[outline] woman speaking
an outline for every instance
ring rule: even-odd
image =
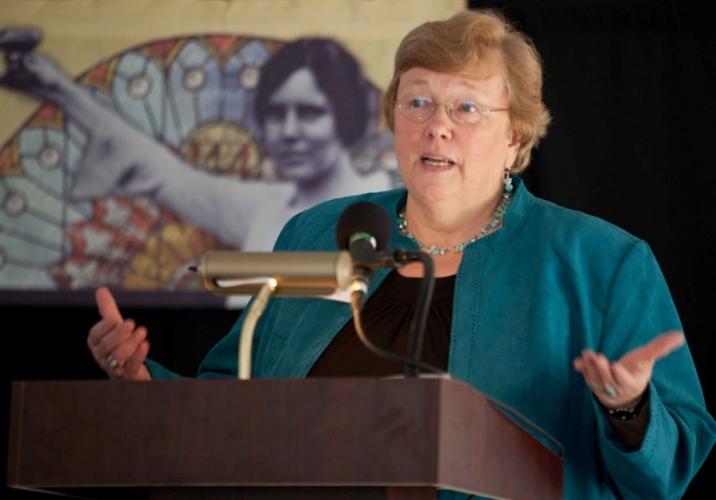
[[[384,100],[384,115],[395,134],[395,151],[405,188],[328,201],[293,217],[280,234],[275,250],[335,250],[335,223],[345,207],[359,200],[380,204],[393,218],[392,247],[420,248],[433,256],[437,279],[434,300],[430,308],[423,361],[441,367],[495,399],[510,406],[560,441],[564,448],[564,498],[672,498],[680,496],[714,444],[716,425],[706,410],[698,379],[665,280],[647,244],[602,220],[556,206],[529,193],[518,175],[529,165],[531,151],[544,135],[550,118],[542,100],[541,60],[530,40],[494,11],[473,11],[417,27],[404,38],[396,54],[394,75]],[[373,357],[355,337],[349,305],[334,301],[281,298],[271,301],[256,331],[253,377],[380,376],[401,373],[401,365]],[[143,380],[176,376],[147,358],[146,330],[122,318],[108,290],[100,289],[96,294],[102,319],[89,331],[88,343],[96,360],[112,378]],[[363,322],[374,343],[404,355],[420,269],[408,266],[396,271],[376,273],[363,314]],[[241,317],[232,331],[209,352],[200,369],[199,377],[234,377]],[[459,493],[443,491],[440,498],[465,498]]]

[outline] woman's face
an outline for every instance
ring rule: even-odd
[[[491,112],[481,117],[477,123],[456,123],[448,116],[444,106],[438,106],[434,114],[424,122],[418,123],[408,120],[396,108],[394,125],[395,137],[395,148],[401,176],[412,197],[425,203],[433,203],[443,201],[464,201],[466,207],[478,200],[483,200],[500,192],[505,168],[513,164],[519,144],[509,137],[509,112]],[[451,74],[437,72],[417,67],[405,72],[400,79],[397,95],[398,102],[414,97],[426,97],[437,103],[449,103],[458,100],[467,100],[489,108],[507,108],[508,98],[502,77],[498,75],[481,79],[474,78],[461,73]]]
[[[279,174],[282,178],[302,184],[313,184],[334,169],[343,147],[336,133],[335,117],[328,97],[319,89],[312,71],[307,68],[300,68],[291,74],[275,91],[269,99],[264,126],[264,137],[266,150],[273,158]]]

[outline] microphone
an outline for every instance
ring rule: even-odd
[[[388,214],[382,207],[370,202],[357,202],[344,209],[338,221],[336,231],[336,243],[341,250],[348,250],[353,261],[353,272],[350,285],[351,291],[361,293],[361,308],[366,295],[373,268],[392,265],[392,259],[382,252],[387,246],[390,240],[392,223]]]
[[[366,252],[365,256],[369,256],[370,249],[374,251],[381,251],[386,248],[390,240],[392,223],[388,214],[382,207],[370,202],[357,202],[344,209],[338,221],[336,231],[336,242],[340,249],[360,252]]]
[[[353,263],[349,252],[272,252],[208,251],[201,256],[198,266],[189,269],[200,272],[205,288],[218,295],[256,295],[265,283],[272,279],[276,281],[275,295],[291,297],[330,295],[337,289],[344,289],[350,287]]]
[[[432,259],[427,253],[417,250],[397,249],[386,251],[390,239],[392,223],[390,217],[382,207],[369,202],[358,202],[347,207],[341,215],[337,224],[336,239],[339,248],[349,251],[353,262],[353,272],[350,283],[351,303],[357,335],[367,349],[383,358],[406,363],[406,376],[417,376],[418,368],[435,373],[443,373],[438,369],[420,361],[426,322],[434,284],[434,268]],[[367,297],[368,284],[373,270],[379,267],[400,267],[414,261],[422,262],[424,275],[420,282],[416,301],[417,305],[409,329],[409,358],[387,351],[374,344],[363,331],[360,313]]]

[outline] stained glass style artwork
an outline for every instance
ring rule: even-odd
[[[264,63],[286,43],[277,40],[227,35],[206,35],[163,39],[129,49],[97,64],[75,80],[64,75],[58,65],[43,61],[31,78],[56,78],[59,84],[28,80],[36,98],[53,93],[6,143],[0,146],[0,291],[25,290],[77,290],[109,285],[127,290],[200,290],[200,279],[186,270],[205,250],[241,248],[236,238],[224,238],[225,231],[215,230],[210,222],[201,224],[191,217],[197,201],[163,203],[157,187],[136,166],[146,150],[158,154],[156,164],[163,164],[162,156],[227,183],[282,185],[273,161],[264,150],[261,127],[252,111]],[[382,171],[393,177],[395,169],[391,135],[378,127],[378,89],[374,89],[370,126],[362,140],[350,150],[352,167],[362,174]],[[78,176],[92,177],[92,183],[110,186],[86,196],[78,196]],[[269,194],[263,199],[268,213],[274,200]],[[17,82],[0,81],[17,92]],[[122,162],[122,168],[117,175],[113,166]],[[232,214],[236,221],[249,215]],[[125,129],[125,136],[114,132]],[[271,250],[267,247],[248,250]]]

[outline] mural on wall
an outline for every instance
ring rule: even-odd
[[[269,251],[281,226],[295,213],[323,199],[392,187],[394,183],[391,134],[377,130],[379,91],[361,78],[357,61],[334,40],[316,38],[302,39],[289,43],[224,35],[198,36],[155,41],[129,50],[95,66],[76,81],[64,75],[55,62],[30,49],[39,32],[7,30],[0,33],[0,46],[5,50],[8,70],[0,84],[38,97],[47,102],[0,151],[1,249],[0,287],[82,288],[112,283],[126,288],[179,289],[197,285],[184,270],[204,251],[214,247]],[[271,78],[261,78],[265,66]]]
[[[42,50],[43,31],[30,27],[0,27],[0,48],[6,61],[0,87],[41,101],[36,111],[0,147],[0,290],[75,290],[107,285],[128,290],[200,290],[200,279],[186,269],[207,249],[270,250],[281,227],[296,213],[326,199],[395,187],[398,182],[390,132],[380,125],[380,90],[364,76],[357,58],[337,40],[328,36],[275,37],[209,33],[154,39],[122,50],[98,62],[74,79],[64,71],[60,62]]]

